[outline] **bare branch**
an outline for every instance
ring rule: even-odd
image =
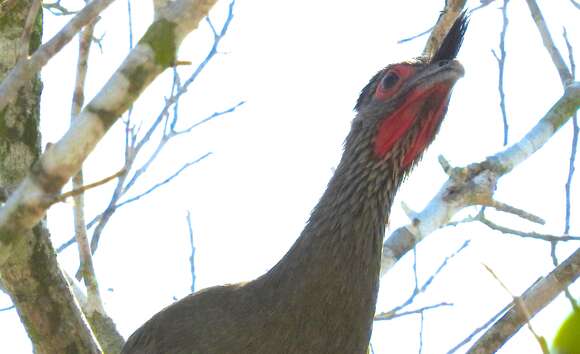
[[[563,126],[578,109],[580,105],[580,83],[574,82],[567,87],[563,95],[537,124],[528,133],[522,140],[489,159],[497,169],[504,169],[503,174],[507,173],[519,164],[532,155],[548,141],[553,135],[558,130]]]
[[[402,39],[396,42],[399,44],[405,43],[424,36],[432,32],[435,27],[434,26],[418,34],[408,37]],[[472,13],[485,7],[492,3],[495,0],[482,0],[479,6],[473,8],[469,10],[469,14],[471,15]],[[444,8],[443,12],[447,11]],[[452,21],[451,24],[453,23]]]
[[[416,268],[416,262],[413,263],[413,268],[415,279],[415,288],[412,294],[406,301],[390,310],[386,312],[382,312],[374,318],[381,317],[377,319],[391,319],[397,317],[402,313],[401,310],[412,304],[418,295],[425,292],[432,283],[435,278],[445,267],[451,259],[457,255],[462,251],[469,245],[470,241],[466,240],[459,249],[450,255],[446,257],[442,263],[432,275],[425,282],[420,288],[418,284]],[[414,248],[414,259],[416,259],[415,250]]]
[[[133,18],[132,13],[131,0],[127,0],[128,23],[129,43],[129,50],[130,50],[134,47],[133,40]]]
[[[487,321],[481,326],[477,328],[467,337],[447,352],[447,354],[452,354],[456,352],[460,348],[473,340],[479,333],[488,328],[494,323],[496,322],[498,318],[504,314],[508,310],[509,304]]]
[[[198,158],[192,161],[185,164],[174,173],[168,177],[164,180],[154,185],[145,191],[118,204],[117,208],[135,201],[149,194],[164,185],[170,182],[184,171],[189,167],[197,163],[210,156],[212,152],[209,152]]]
[[[580,9],[580,3],[579,3],[574,0],[570,0],[570,1],[572,4],[573,5],[577,8],[575,9]]]
[[[441,42],[465,6],[466,0],[447,0],[444,10],[441,13],[437,22],[431,33],[423,52],[423,56],[427,57],[431,57],[441,45]]]
[[[522,306],[517,306],[516,302],[511,303],[506,313],[480,338],[476,342],[468,351],[469,354],[482,353],[493,353],[499,350],[504,343],[510,338],[532,317],[548,304],[560,293],[577,279],[580,274],[580,247],[566,260],[548,275],[528,288],[519,298],[529,312],[527,316],[522,310]]]
[[[540,33],[544,45],[548,51],[554,64],[557,69],[562,82],[564,86],[571,84],[574,80],[564,61],[562,56],[555,45],[542,14],[535,0],[526,0],[533,19]]]
[[[191,246],[191,255],[189,259],[190,263],[190,273],[192,277],[191,287],[190,289],[192,293],[194,293],[196,289],[195,288],[196,277],[195,264],[195,254],[196,250],[193,237],[193,229],[191,219],[191,214],[189,210],[187,213],[187,218],[186,216],[188,226],[190,246]]]
[[[53,15],[58,16],[73,15],[79,12],[77,11],[71,11],[69,10],[65,7],[61,5],[61,0],[59,0],[53,3],[45,3],[43,4],[43,8],[44,8],[51,12]]]
[[[434,29],[434,27],[430,27],[430,28],[418,34],[408,37],[402,39],[397,42],[399,44],[400,44],[411,41],[415,39],[419,38],[428,34]]]
[[[87,290],[87,298],[82,308],[85,315],[89,321],[94,332],[105,352],[118,352],[123,342],[112,321],[106,314],[101,297],[86,231],[84,208],[84,193],[89,187],[93,188],[107,182],[110,178],[89,186],[84,186],[82,169],[72,177],[73,190],[80,191],[73,196],[74,202],[73,213],[75,234],[79,252],[80,265]],[[79,52],[77,66],[77,72],[71,110],[71,126],[75,124],[84,103],[84,89],[88,67],[88,61],[95,25],[99,18],[98,17],[83,30],[79,38]]]
[[[14,99],[19,88],[26,82],[27,82],[57,53],[85,26],[87,25],[115,0],[93,0],[87,5],[76,15],[71,20],[63,29],[50,40],[39,48],[28,58],[19,60],[12,70],[6,76],[0,86],[0,110],[4,109],[4,107]]]
[[[4,312],[9,311],[16,308],[14,307],[16,306],[12,305],[7,307],[1,308],[0,307],[0,312]]]
[[[500,100],[500,107],[502,115],[503,127],[504,125],[503,144],[504,146],[508,144],[508,134],[509,128],[507,115],[505,103],[504,80],[504,70],[507,52],[505,50],[505,39],[509,22],[507,14],[507,7],[510,0],[503,0],[502,13],[502,20],[503,18],[502,30],[500,34],[499,50],[500,54],[499,57],[492,49],[492,52],[498,64],[498,73],[499,77],[498,82],[498,89]]]
[[[500,211],[515,215],[524,219],[541,225],[545,225],[545,220],[538,216],[532,214],[523,210],[495,200],[492,200],[488,203],[483,203],[482,205],[488,206]]]
[[[476,219],[491,229],[501,232],[505,234],[514,235],[525,238],[529,238],[551,242],[559,242],[576,241],[580,241],[580,237],[576,236],[562,235],[564,236],[557,236],[537,233],[535,232],[525,232],[513,229],[499,225],[491,221],[482,215],[483,216],[476,217]]]
[[[572,134],[571,149],[568,170],[568,174],[565,186],[565,222],[564,233],[567,234],[570,229],[571,196],[572,183],[575,170],[575,162],[580,130],[577,118],[577,113],[575,113],[572,118]],[[570,67],[572,77],[575,77],[575,71],[576,67],[573,53],[573,49],[568,39],[566,29],[564,29],[563,36],[567,47]]]
[[[92,306],[81,286],[76,279],[72,277],[66,272],[64,272],[65,277],[74,295],[91,326],[91,328],[97,337],[99,343],[103,349],[104,353],[119,353],[125,341],[123,337],[119,334],[113,321],[105,312],[100,312],[92,310]]]
[[[173,134],[178,135],[191,132],[193,129],[213,119],[226,114],[234,112],[237,108],[246,103],[244,102],[246,101],[240,101],[240,102],[233,106],[225,110],[217,112],[215,112],[209,116],[195,123],[189,127],[183,130],[176,131],[175,130]]]
[[[58,202],[62,202],[68,198],[73,196],[77,196],[82,194],[88,190],[92,189],[107,183],[110,181],[119,177],[125,173],[125,169],[121,169],[121,170],[112,175],[90,184],[82,186],[78,188],[62,194],[55,198],[51,205]]]
[[[430,305],[413,310],[394,313],[388,312],[379,314],[375,316],[374,321],[380,321],[391,320],[400,317],[416,314],[421,314],[425,311],[433,309],[442,307],[453,306],[453,304],[445,302],[441,302],[441,303]]]

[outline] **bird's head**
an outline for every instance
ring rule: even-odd
[[[445,115],[452,89],[457,80],[463,76],[464,70],[461,64],[455,59],[460,48],[468,21],[465,13],[459,16],[447,34],[437,52],[431,58],[420,58],[410,61],[390,65],[378,72],[363,89],[355,107],[358,113],[353,123],[353,130],[358,130],[370,144],[374,158],[380,161],[391,160],[401,171],[408,171],[434,138]]]

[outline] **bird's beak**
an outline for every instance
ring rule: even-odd
[[[424,92],[442,84],[450,89],[454,85],[456,81],[463,77],[465,72],[463,67],[459,61],[455,60],[441,60],[436,63],[429,65],[422,71],[411,81],[407,85],[417,92]]]

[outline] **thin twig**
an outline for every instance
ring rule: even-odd
[[[117,208],[135,201],[149,194],[157,189],[162,186],[170,182],[179,175],[185,170],[189,167],[197,163],[210,156],[213,153],[209,152],[193,161],[189,162],[185,164],[174,173],[161,182],[157,183],[145,191],[118,204]]]
[[[376,315],[374,319],[376,321],[380,321],[391,320],[395,318],[416,314],[419,314],[429,310],[442,307],[453,306],[453,303],[442,302],[437,304],[425,306],[414,310],[404,311],[396,313],[387,312]]]
[[[559,73],[562,83],[566,86],[572,83],[574,79],[567,67],[561,54],[554,43],[545,21],[538,5],[535,0],[526,0],[533,19],[540,33],[543,43]]]
[[[486,206],[488,206],[500,211],[512,214],[537,224],[544,225],[545,221],[540,217],[532,214],[523,210],[495,200],[491,200]]]
[[[99,289],[87,235],[84,208],[84,193],[79,193],[73,197],[74,203],[73,214],[74,212],[74,223],[76,239],[79,251],[80,273],[84,279],[85,284],[87,288],[87,316],[91,316],[95,310],[103,315],[105,312]],[[88,59],[95,26],[99,19],[98,17],[83,30],[79,38],[79,53],[77,67],[77,73],[71,111],[71,125],[75,124],[78,116],[84,104],[84,90],[88,68]],[[80,190],[83,186],[83,173],[82,168],[72,179],[73,189]]]
[[[576,241],[580,241],[580,237],[567,235],[557,236],[537,233],[535,232],[525,232],[513,229],[496,224],[488,219],[484,216],[478,217],[476,219],[485,225],[494,230],[499,231],[505,234],[509,234],[514,235],[525,238],[529,238],[551,242],[559,242]]]
[[[193,129],[217,117],[230,113],[234,112],[236,109],[246,103],[245,101],[240,101],[235,105],[225,110],[217,112],[215,112],[209,116],[195,123],[189,127],[183,130],[175,131],[174,132],[175,135],[179,135],[181,134],[188,133]]]
[[[81,187],[62,194],[53,199],[50,204],[52,204],[65,201],[67,198],[81,194],[91,189],[95,188],[121,176],[121,175],[125,173],[125,169],[121,169],[121,170],[114,174],[110,176],[98,181]]]
[[[429,277],[421,287],[418,286],[418,280],[416,274],[416,252],[413,248],[414,256],[415,254],[413,265],[415,287],[410,297],[405,301],[401,304],[386,312],[383,312],[375,317],[391,318],[398,317],[396,316],[399,312],[399,311],[413,303],[415,299],[420,293],[424,293],[431,284],[435,278],[447,265],[450,260],[456,256],[468,246],[470,242],[469,240],[466,240],[455,252],[445,258],[444,260],[434,273]]]
[[[488,328],[494,323],[496,322],[499,317],[506,313],[509,308],[509,304],[501,310],[495,315],[487,321],[481,326],[477,328],[469,335],[459,343],[448,351],[447,354],[452,354],[456,352],[460,348],[468,343],[474,339],[479,333]]]
[[[401,39],[396,43],[400,44],[405,43],[424,36],[430,33],[436,27],[434,26],[433,26],[428,29],[418,34],[408,37]],[[483,2],[482,0],[480,5],[469,10],[469,15],[473,14],[472,13],[485,7],[492,3],[495,0],[484,0]]]
[[[502,12],[502,20],[503,18],[502,30],[500,34],[499,49],[500,55],[498,56],[492,48],[492,52],[498,64],[498,73],[499,77],[498,82],[498,89],[500,100],[500,106],[504,130],[503,139],[503,144],[505,147],[508,143],[508,134],[509,128],[507,115],[505,102],[504,81],[504,71],[507,52],[505,50],[505,41],[509,20],[507,14],[507,7],[510,0],[504,0],[503,5],[501,8]]]
[[[433,26],[428,29],[418,34],[405,38],[402,39],[397,42],[399,44],[405,43],[421,37],[430,33],[434,28],[434,26]]]
[[[7,307],[1,308],[0,307],[0,312],[3,312],[8,311],[14,309],[15,309],[15,305],[12,305]]]
[[[73,15],[79,12],[77,11],[72,11],[61,5],[61,0],[59,0],[53,3],[45,3],[43,4],[43,8],[44,8],[51,12],[53,15],[58,16]]]
[[[188,226],[190,246],[191,246],[191,256],[189,257],[190,265],[190,273],[192,277],[191,287],[190,289],[192,293],[195,292],[196,273],[195,268],[195,254],[196,250],[193,237],[193,229],[191,219],[191,214],[189,210],[186,217]]]
[[[572,116],[572,136],[570,157],[569,159],[568,174],[565,186],[565,221],[564,234],[568,234],[570,229],[571,198],[571,193],[573,177],[575,170],[575,162],[578,143],[578,138],[580,129],[578,124],[577,113]],[[573,53],[573,49],[568,38],[566,30],[564,28],[563,35],[567,47],[570,69],[572,77],[575,77],[575,71],[576,67]]]
[[[127,0],[128,23],[129,43],[129,50],[133,49],[133,18],[132,13],[131,0]]]
[[[424,325],[424,311],[422,311],[419,313],[420,319],[419,340],[419,348],[418,353],[421,354],[422,354],[423,347],[423,343]]]

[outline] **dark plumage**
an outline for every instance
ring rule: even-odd
[[[448,60],[456,58],[462,44],[463,38],[467,28],[469,21],[469,17],[465,11],[460,14],[460,15],[454,23],[437,51],[433,56],[431,60],[433,61]]]
[[[402,180],[434,137],[444,117],[452,87],[463,74],[463,68],[454,58],[458,51],[466,26],[465,16],[461,16],[453,27],[434,58],[425,58],[388,66],[375,75],[362,91],[355,108],[357,113],[345,142],[344,153],[334,175],[299,238],[283,258],[267,274],[247,283],[214,287],[190,295],[166,308],[154,316],[131,336],[123,349],[123,353],[212,354],[270,354],[277,353],[300,354],[363,354],[369,343],[379,281],[379,271],[383,236],[393,198]]]

